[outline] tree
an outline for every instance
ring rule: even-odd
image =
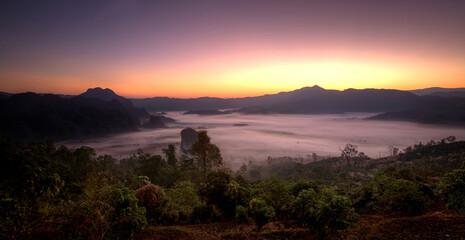
[[[197,141],[193,144],[191,148],[191,152],[194,157],[194,160],[198,168],[201,172],[203,176],[206,176],[207,172],[211,170],[216,167],[220,166],[222,163],[222,157],[219,149],[216,145],[211,143],[210,138],[207,134],[207,131],[199,131],[198,134]]]
[[[345,147],[344,149],[340,149],[341,151],[341,157],[346,158],[351,158],[356,157],[358,152],[357,147],[358,149],[357,145],[348,143]]]
[[[245,188],[241,186],[235,181],[234,181],[229,173],[222,171],[213,171],[208,174],[205,182],[202,186],[201,191],[202,196],[204,197],[207,203],[215,206],[220,209],[223,215],[227,219],[231,219],[235,216],[236,206],[242,203],[246,203],[245,200],[247,193]]]
[[[465,169],[456,169],[444,175],[441,181],[440,188],[441,186],[442,193],[445,199],[447,208],[452,209],[465,215]]]
[[[249,212],[252,218],[254,219],[257,226],[257,230],[260,231],[263,226],[274,218],[275,214],[274,209],[266,204],[266,201],[260,198],[253,198],[249,203]]]
[[[167,149],[162,149],[167,159],[167,163],[173,168],[175,169],[177,168],[178,160],[176,154],[176,148],[173,144],[169,144]]]
[[[147,184],[140,188],[135,191],[135,195],[139,201],[138,205],[145,207],[146,211],[146,216],[149,222],[153,223],[159,219],[161,214],[161,206],[165,199],[165,194],[164,190],[157,186],[153,184]]]
[[[111,224],[110,239],[128,239],[132,237],[134,233],[141,231],[147,224],[146,217],[146,212],[144,207],[140,207],[137,205],[138,199],[134,195],[134,193],[123,185],[118,185],[109,189],[109,191],[106,197],[106,201],[113,209],[110,219]]]
[[[393,156],[398,155],[396,154],[400,151],[399,150],[398,148],[391,145],[389,146],[388,147],[388,151],[391,156]]]
[[[293,209],[294,215],[298,223],[308,228],[318,234],[319,239],[324,239],[328,236],[336,232],[337,230],[346,228],[356,221],[356,215],[348,199],[337,195],[331,189],[321,189],[318,193],[311,189],[306,190],[302,190],[296,198],[291,204]]]
[[[260,182],[256,187],[254,196],[256,196],[266,201],[267,204],[274,208],[276,215],[277,219],[280,220],[286,219],[290,214],[290,204],[292,201],[291,186],[287,180],[281,178],[274,175],[269,178]]]
[[[167,191],[167,200],[162,209],[162,219],[163,223],[168,224],[183,224],[191,222],[193,218],[193,214],[195,209],[204,206],[204,202],[202,202],[198,194],[194,184],[188,181],[181,181]]]
[[[411,181],[402,179],[396,179],[389,181],[386,185],[385,191],[379,196],[378,201],[379,207],[385,211],[383,212],[398,212],[409,215],[417,215],[423,212],[426,207],[426,202],[423,196],[423,194],[415,183]]]
[[[315,162],[316,161],[318,157],[316,153],[314,151],[312,154],[312,158]]]

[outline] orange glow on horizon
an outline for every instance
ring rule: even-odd
[[[229,56],[223,59],[199,59],[183,66],[175,65],[168,65],[153,67],[152,63],[135,65],[120,69],[114,66],[102,67],[101,72],[69,76],[64,71],[58,75],[39,71],[24,73],[6,72],[0,73],[0,79],[15,79],[16,85],[8,84],[4,81],[0,81],[0,91],[20,92],[29,91],[44,93],[56,93],[74,95],[84,92],[87,88],[100,87],[113,89],[119,95],[137,98],[154,97],[158,96],[163,97],[194,98],[199,97],[215,97],[228,98],[257,96],[295,90],[303,87],[317,85],[326,89],[343,90],[349,88],[363,89],[368,88],[378,88],[408,90],[432,87],[443,87],[450,88],[465,87],[465,73],[462,60],[440,59],[436,61],[426,61],[419,58],[400,59],[390,56],[384,56],[378,59],[359,56],[355,58],[332,58],[314,57],[313,61],[303,56],[291,58],[251,58],[247,61]]]

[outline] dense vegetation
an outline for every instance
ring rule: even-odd
[[[392,151],[392,156],[380,159],[371,159],[360,153],[355,145],[348,145],[342,152],[341,157],[326,159],[306,164],[292,161],[270,161],[268,165],[257,166],[252,163],[241,167],[236,173],[223,167],[221,154],[205,131],[201,131],[190,151],[178,154],[174,146],[170,145],[164,150],[165,156],[153,155],[141,152],[125,159],[117,160],[107,155],[97,157],[93,148],[85,147],[70,149],[50,143],[21,143],[0,139],[1,178],[0,205],[0,238],[7,239],[128,239],[148,225],[157,226],[194,224],[219,222],[254,223],[258,232],[270,221],[295,224],[308,229],[309,233],[321,239],[337,235],[338,231],[354,224],[359,216],[366,214],[377,214],[401,216],[416,216],[433,209],[447,208],[465,214],[465,142],[457,141],[452,136],[439,142],[420,143],[401,151]]]

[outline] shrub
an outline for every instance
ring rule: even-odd
[[[183,182],[178,182],[175,186],[167,191],[167,196],[166,201],[162,209],[162,221],[166,224],[181,224],[191,222],[193,213],[195,208],[202,206],[202,203],[193,183],[186,181],[181,181]]]
[[[138,199],[134,195],[132,191],[122,185],[119,185],[111,188],[110,189],[107,196],[109,204],[113,207],[114,211],[110,219],[112,224],[111,225],[110,239],[124,239],[131,238],[133,234],[142,230],[147,223],[145,215],[146,213],[145,208],[137,206]]]
[[[348,199],[337,195],[332,191],[328,189],[323,189],[317,194],[312,188],[307,190],[302,190],[292,203],[292,207],[294,212],[294,215],[298,223],[317,233],[320,238],[326,238],[326,236],[331,235],[339,229],[343,229],[351,225],[356,219],[356,215]]]
[[[378,199],[378,203],[380,208],[385,212],[398,212],[409,215],[417,215],[423,212],[426,207],[426,202],[423,196],[423,194],[419,189],[419,188],[414,182],[402,179],[395,179],[388,183],[385,190],[382,194]]]
[[[249,203],[249,211],[252,218],[254,219],[257,226],[257,231],[261,231],[262,226],[269,222],[270,221],[275,217],[275,213],[274,209],[270,206],[269,207],[265,201],[265,200],[258,198],[253,198]]]
[[[275,210],[276,216],[278,220],[284,220],[288,218],[290,214],[290,204],[293,199],[291,192],[291,186],[289,182],[282,178],[275,176],[271,176],[271,177],[258,183],[256,187],[254,196],[256,196],[264,200]]]
[[[443,195],[445,199],[447,208],[454,210],[463,214],[465,214],[465,169],[456,169],[444,175],[441,181],[440,186]]]
[[[135,195],[139,201],[139,206],[145,207],[146,211],[146,217],[152,224],[160,218],[161,212],[161,206],[165,198],[165,192],[159,187],[153,184],[147,184],[140,188],[135,191]]]
[[[238,205],[236,208],[236,213],[235,218],[237,222],[242,223],[246,223],[248,218],[248,212],[247,208],[241,205]]]

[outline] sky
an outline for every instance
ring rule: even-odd
[[[196,0],[180,1],[130,0],[72,1],[2,0],[0,4],[0,91],[15,93],[29,91],[45,93],[78,94],[92,87],[110,88],[120,95],[131,97],[152,97],[157,96],[180,97],[237,97],[254,96],[292,90],[307,86],[318,85],[326,89],[367,88],[390,88],[406,90],[434,87],[465,87],[465,0],[378,0],[335,0],[327,1],[293,0],[206,1]]]

